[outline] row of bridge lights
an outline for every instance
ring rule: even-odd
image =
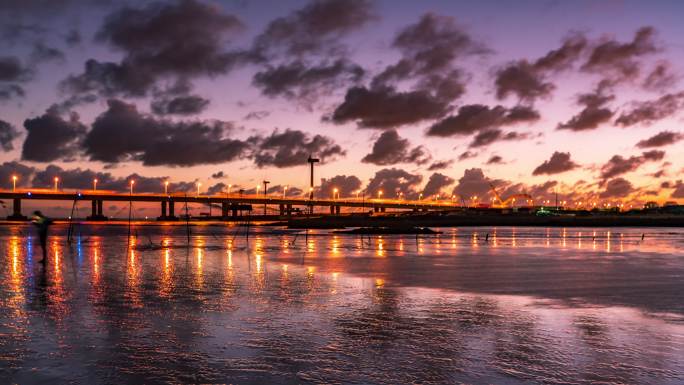
[[[583,202],[594,208],[598,206],[598,202],[587,202],[579,201],[575,203],[576,207],[583,207]],[[611,203],[604,203],[603,206],[608,208],[615,207],[622,208],[626,206],[622,203],[617,203],[612,206]],[[58,192],[60,179],[59,177],[54,177],[54,190]],[[339,189],[335,187],[333,190],[332,199],[339,199]],[[16,183],[18,179],[18,175],[12,175],[13,191],[16,191]],[[169,181],[164,181],[164,191],[165,195],[168,195],[168,191]],[[93,181],[93,190],[97,191],[98,178],[94,178]],[[133,194],[133,188],[136,180],[130,180],[130,194]],[[197,191],[197,195],[200,195],[201,182],[197,182],[196,185]],[[289,186],[283,186],[283,198],[286,196]],[[470,198],[473,202],[473,204],[477,202],[478,196],[475,195]],[[382,199],[383,191],[379,190],[377,194],[378,199]],[[557,202],[562,206],[566,206],[568,202],[565,200]],[[227,193],[231,195],[232,189],[232,184],[229,184]],[[403,192],[398,192],[397,196],[398,200],[403,198]],[[357,200],[362,192],[362,189],[355,192]],[[550,200],[545,200],[541,202],[548,206],[551,202]],[[256,194],[259,195],[260,185],[256,185]],[[456,198],[456,195],[451,195],[451,201],[454,202]],[[423,200],[423,194],[419,193],[419,200]],[[309,193],[313,192],[313,188],[309,188]],[[529,199],[527,203],[532,203]],[[514,198],[512,202],[516,202]]]

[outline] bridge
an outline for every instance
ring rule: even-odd
[[[11,191],[0,190],[0,200],[12,200],[12,212],[6,219],[11,220],[26,220],[27,218],[21,211],[22,201],[67,201],[76,204],[83,201],[91,203],[91,215],[86,219],[93,220],[106,220],[103,202],[156,202],[160,204],[159,220],[177,220],[177,204],[188,204],[221,205],[221,217],[227,219],[240,217],[245,210],[251,214],[254,205],[264,205],[264,210],[268,206],[278,207],[279,217],[289,217],[298,212],[307,211],[313,213],[313,207],[328,207],[331,215],[340,215],[342,207],[349,208],[358,208],[375,212],[384,212],[388,209],[416,211],[449,210],[460,207],[453,202],[445,201],[409,200],[374,198],[346,198],[330,199],[274,196],[266,195],[224,194],[211,195],[176,193],[163,194],[145,193],[121,193],[97,190],[79,191],[64,191],[29,189]]]

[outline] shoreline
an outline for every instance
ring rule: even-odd
[[[152,219],[132,219],[131,224],[137,226],[210,226],[214,227],[227,226],[240,226],[249,223],[250,226],[283,226],[294,229],[340,229],[370,227],[398,228],[417,227],[567,227],[684,227],[684,215],[668,214],[653,214],[641,215],[625,214],[574,216],[560,216],[510,215],[426,215],[400,215],[326,215],[311,217],[298,217],[286,218],[270,216],[254,216],[250,218],[230,219],[226,220],[218,218],[207,219],[203,218],[199,219],[168,221]],[[94,221],[85,219],[54,219],[55,225],[82,224],[104,226],[128,226],[128,219],[116,219]],[[31,221],[0,220],[0,226],[31,225]]]

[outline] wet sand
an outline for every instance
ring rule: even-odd
[[[133,245],[126,244],[126,226],[77,225],[72,245],[66,244],[66,226],[56,226],[46,270],[37,261],[41,256],[33,230],[29,226],[0,227],[0,243],[5,247],[0,274],[0,383],[236,383],[240,384],[349,383],[389,384],[406,383],[567,383],[678,384],[684,382],[684,284],[684,229],[443,228],[444,234],[367,236],[335,234],[325,231],[291,232],[270,228],[252,228],[248,237],[240,227],[192,226],[189,246],[183,226],[135,226]]]

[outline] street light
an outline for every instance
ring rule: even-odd
[[[200,188],[202,184],[199,182],[196,183],[197,189],[197,196],[201,195],[200,194]]]
[[[333,190],[333,200],[336,199],[336,195],[338,195],[338,190],[339,189],[335,188]]]
[[[132,180],[130,182],[130,193],[132,196],[133,192],[133,189],[135,182],[136,181]]]
[[[228,186],[228,190],[227,194],[230,195],[231,193],[232,184],[229,184]]]
[[[13,193],[16,189],[16,183],[17,179],[18,179],[16,175],[14,175],[12,176],[13,186]]]
[[[98,179],[94,178],[96,179],[93,179],[93,190],[96,191],[97,189],[97,187]]]
[[[378,199],[381,199],[383,192],[384,191],[380,190],[378,192]]]
[[[260,194],[259,193],[260,186],[258,185],[256,185],[256,195]]]
[[[59,177],[54,177],[54,190],[57,191],[58,191],[58,189]]]
[[[283,187],[283,198],[287,197],[286,196],[287,191],[288,187],[287,185]]]

